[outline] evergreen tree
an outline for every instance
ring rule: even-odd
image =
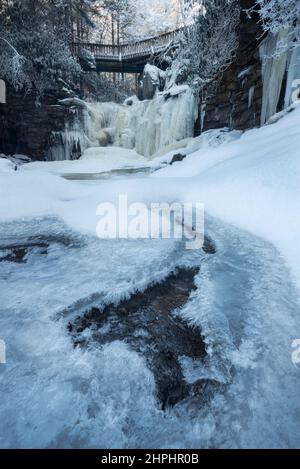
[[[73,57],[70,43],[86,34],[91,26],[90,14],[94,3],[94,0],[1,0],[0,7],[0,68],[2,77],[12,84],[17,88],[23,88],[27,89],[34,88],[40,97],[46,89],[56,86],[59,81],[65,81],[71,83],[78,78],[81,70],[77,60]]]

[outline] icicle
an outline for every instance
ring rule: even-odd
[[[201,133],[203,132],[205,120],[206,114],[206,102],[202,102],[201,107]]]
[[[300,79],[300,44],[292,50],[288,66],[288,70],[287,85],[285,97],[285,108],[291,105],[293,100],[292,97],[295,90],[295,86],[293,85],[299,86],[299,83],[295,83],[295,81]],[[300,36],[300,23],[298,20],[298,26],[295,32],[295,39],[299,42]]]
[[[289,29],[285,29],[275,35],[270,33],[262,43],[260,47],[260,54],[262,62],[263,95],[262,111],[261,116],[261,124],[264,125],[266,121],[276,113],[287,65],[288,58],[288,54],[285,50],[279,57],[276,53],[278,44],[285,42],[289,33]]]
[[[249,89],[248,102],[248,109],[250,109],[252,105],[253,101],[253,99],[255,91],[255,86],[253,86]]]

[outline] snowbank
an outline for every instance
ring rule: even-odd
[[[96,174],[109,171],[120,168],[133,167],[144,167],[147,163],[147,159],[137,153],[133,150],[116,147],[91,147],[85,151],[83,155],[79,160],[73,161],[68,160],[62,161],[40,162],[34,162],[22,167],[22,171],[46,171],[50,173],[59,175],[76,174]]]
[[[213,148],[209,147],[200,150],[190,155],[182,162],[166,168],[152,176],[156,178],[180,178],[187,177],[191,178],[185,195],[186,200],[198,200],[204,202],[208,213],[264,238],[276,246],[288,262],[300,287],[300,251],[298,247],[300,236],[300,223],[299,219],[300,195],[300,108],[298,104],[295,110],[284,117],[275,124],[248,131],[238,140]]]

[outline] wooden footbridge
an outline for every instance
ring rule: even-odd
[[[178,46],[182,29],[170,32],[158,36],[132,43],[118,45],[91,43],[86,43],[82,42],[73,44],[73,53],[79,58],[82,68],[86,71],[108,72],[121,73],[142,73],[145,65],[151,61],[153,62],[165,52],[169,50],[175,50]],[[163,61],[160,65],[164,67]]]

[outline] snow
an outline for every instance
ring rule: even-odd
[[[97,174],[120,168],[143,167],[147,164],[147,159],[142,156],[137,154],[134,150],[126,149],[119,147],[91,147],[86,150],[81,158],[75,161],[68,161],[34,162],[27,165],[22,168],[23,171],[46,171],[50,173],[59,175],[76,174]]]
[[[152,176],[156,178],[177,178],[190,177],[189,187],[185,195],[186,200],[199,200],[205,203],[206,209],[209,213],[267,240],[278,248],[292,269],[294,277],[300,286],[300,254],[297,246],[300,233],[300,224],[297,216],[300,202],[300,161],[299,157],[300,139],[299,131],[300,119],[300,105],[294,105],[295,110],[287,115],[275,124],[258,129],[254,129],[247,132],[239,139],[214,149],[200,150],[191,155],[182,162],[163,169]]]
[[[153,84],[159,86],[161,78],[165,79],[166,72],[165,72],[161,70],[157,67],[153,65],[147,63],[144,69],[144,75],[149,75]]]
[[[0,157],[0,172],[10,172],[13,168],[14,170],[14,164],[8,159],[1,157],[1,154]]]

